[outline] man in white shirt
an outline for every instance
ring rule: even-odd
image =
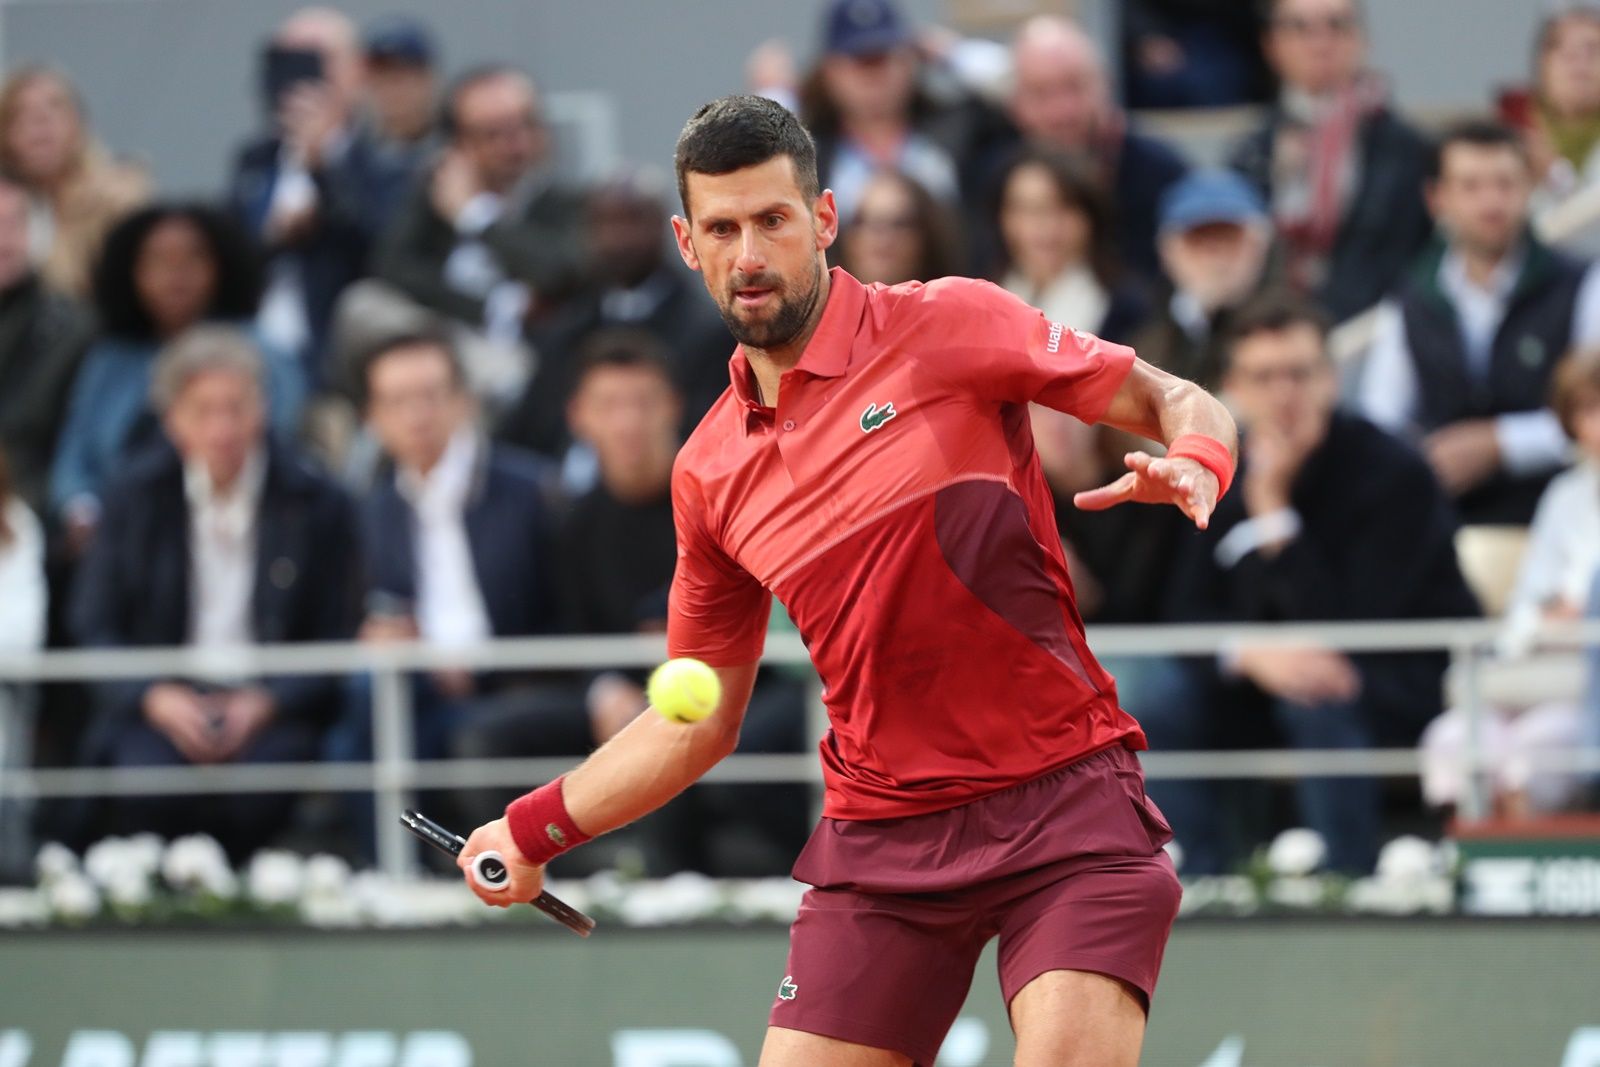
[[[285,447],[267,440],[260,354],[242,333],[222,326],[202,326],[180,336],[162,352],[153,378],[153,399],[169,441],[132,459],[106,500],[102,529],[76,581],[71,621],[82,644],[101,647],[186,645],[222,649],[254,643],[341,640],[353,631],[356,534],[353,509],[338,488]],[[299,761],[313,759],[336,691],[329,679],[301,677],[242,678],[214,675],[113,682],[102,689],[101,712],[89,736],[88,761],[123,766]],[[237,856],[264,845],[288,818],[292,797],[250,794],[238,796],[126,798],[115,805],[113,828],[119,831],[211,832]]]
[[[1469,122],[1448,130],[1439,145],[1428,201],[1439,228],[1439,239],[1414,273],[1380,309],[1376,336],[1358,384],[1356,408],[1374,423],[1418,441],[1436,475],[1455,498],[1465,522],[1527,524],[1546,481],[1569,461],[1569,443],[1547,402],[1551,372],[1569,350],[1600,343],[1600,275],[1588,266],[1567,260],[1539,242],[1528,230],[1528,207],[1533,181],[1525,149],[1515,133],[1492,123]]]

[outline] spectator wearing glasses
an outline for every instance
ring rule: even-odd
[[[1177,620],[1268,624],[1323,621],[1458,618],[1478,614],[1454,555],[1455,518],[1428,465],[1404,444],[1364,420],[1337,412],[1338,379],[1326,346],[1326,319],[1314,306],[1272,293],[1239,310],[1231,327],[1223,390],[1242,427],[1241,460],[1236,482],[1202,534],[1187,541],[1172,572],[1171,613]],[[1415,744],[1425,724],[1440,711],[1445,653],[1347,653],[1317,646],[1292,649],[1242,646],[1189,671],[1187,685],[1133,707],[1156,750],[1227,747],[1256,712],[1295,749],[1350,749]],[[1380,837],[1380,798],[1376,779],[1303,777],[1297,784],[1300,819],[1327,840],[1329,868],[1356,875],[1372,870]],[[1191,873],[1224,872],[1235,854],[1219,790],[1210,782],[1154,782],[1149,791],[1172,821]]]
[[[1427,142],[1390,109],[1384,80],[1366,66],[1366,37],[1359,0],[1272,0],[1263,41],[1266,54],[1282,84],[1279,97],[1264,125],[1245,139],[1234,152],[1231,164],[1257,186],[1270,206],[1285,261],[1286,280],[1300,293],[1312,295],[1337,323],[1363,312],[1384,297],[1425,241],[1430,228],[1422,193],[1428,158]]]

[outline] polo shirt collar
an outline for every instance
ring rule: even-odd
[[[829,270],[830,289],[823,314],[794,371],[801,371],[818,378],[834,378],[842,376],[848,368],[854,340],[866,303],[866,287],[841,268],[835,267]],[[754,388],[749,363],[740,344],[729,362],[730,380],[735,397],[740,403],[747,433],[750,413],[766,410]]]

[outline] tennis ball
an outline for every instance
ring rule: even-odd
[[[712,668],[698,660],[690,658],[676,658],[663,663],[652,673],[647,686],[647,696],[650,703],[662,717],[672,722],[687,723],[703,720],[717,710],[721,694],[720,680]]]

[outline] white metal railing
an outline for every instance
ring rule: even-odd
[[[528,785],[553,778],[573,766],[572,758],[417,761],[413,755],[409,672],[441,668],[559,670],[654,666],[666,656],[663,636],[507,638],[465,648],[445,648],[419,643],[369,644],[356,642],[244,646],[236,648],[84,649],[0,654],[0,682],[99,681],[141,677],[235,678],[280,675],[371,673],[373,680],[374,760],[370,763],[318,763],[187,767],[0,769],[0,794],[24,797],[298,791],[372,791],[376,799],[379,865],[392,874],[406,873],[415,859],[398,817],[414,789]],[[1479,620],[1261,625],[1093,626],[1089,642],[1100,656],[1204,656],[1243,646],[1300,647],[1311,645],[1351,652],[1449,651],[1470,725],[1467,764],[1472,784],[1462,815],[1479,818],[1487,809],[1488,785],[1482,739],[1481,669],[1504,631],[1501,623]],[[1144,767],[1151,778],[1290,778],[1298,776],[1417,776],[1419,758],[1415,749],[1323,750],[1269,750],[1147,753]],[[811,754],[735,754],[711,770],[704,781],[725,783],[820,782],[819,761]],[[1542,647],[1567,648],[1600,645],[1600,621],[1546,625],[1536,637]],[[764,659],[775,665],[809,665],[809,655],[796,634],[773,634]],[[1551,769],[1600,773],[1600,747],[1549,754]],[[809,723],[814,741],[822,737],[827,720],[814,682]]]

